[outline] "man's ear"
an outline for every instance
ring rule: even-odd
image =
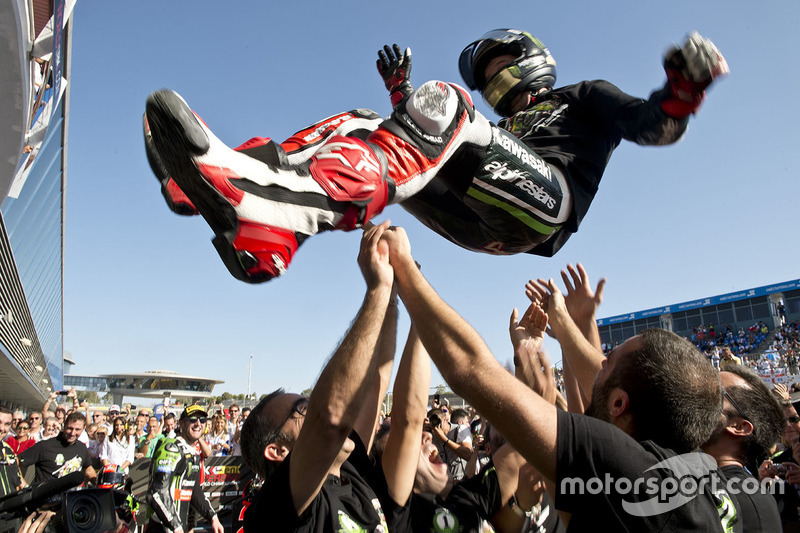
[[[725,428],[725,431],[734,436],[741,437],[747,436],[753,433],[754,429],[753,424],[749,421],[739,417],[732,417],[728,422]]]
[[[269,461],[276,462],[281,462],[285,459],[288,454],[290,450],[286,447],[278,443],[270,443],[265,447],[264,454],[265,458]]]
[[[609,402],[608,407],[609,414],[613,417],[618,418],[627,413],[629,408],[629,397],[626,391],[616,386],[611,392],[608,402]]]

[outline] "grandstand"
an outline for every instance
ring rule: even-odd
[[[782,322],[777,308],[780,302],[784,303],[787,322],[800,319],[800,279],[775,284],[747,289],[715,296],[705,297],[695,300],[599,319],[597,321],[602,342],[608,345],[616,345],[646,329],[656,327],[667,329],[685,337],[690,337],[694,329],[701,326],[723,328],[726,324],[732,329],[738,330],[742,328],[746,330],[760,321],[764,323],[770,331]]]

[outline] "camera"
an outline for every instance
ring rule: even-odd
[[[83,472],[76,472],[59,479],[51,480],[0,499],[0,520],[13,519],[22,519],[36,511],[52,511],[56,513],[44,529],[45,533],[100,533],[118,531],[132,531],[136,528],[134,517],[138,505],[129,493],[116,489],[99,489],[69,490],[82,482]]]

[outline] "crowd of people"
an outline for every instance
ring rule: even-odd
[[[189,507],[220,533],[224,528],[198,483],[204,456],[237,452],[259,479],[258,488],[248,495],[243,531],[555,532],[560,531],[777,531],[797,527],[800,420],[784,387],[773,389],[733,353],[724,331],[719,368],[690,340],[661,329],[649,329],[604,352],[596,321],[605,281],[594,288],[581,264],[562,270],[563,288],[551,279],[529,279],[521,296],[527,308],[511,311],[508,329],[514,368],[504,368],[479,335],[430,285],[419,267],[404,229],[368,222],[392,198],[381,166],[392,158],[391,176],[413,211],[414,178],[430,179],[462,147],[481,150],[477,161],[503,147],[509,154],[489,156],[489,163],[507,165],[516,149],[534,181],[512,186],[529,193],[557,177],[564,186],[548,209],[565,204],[545,220],[543,208],[504,210],[501,235],[447,235],[453,241],[472,249],[486,248],[479,241],[490,236],[498,254],[507,246],[550,256],[567,240],[588,208],[608,157],[623,137],[644,144],[666,144],[680,138],[714,76],[728,71],[723,59],[711,42],[695,34],[666,57],[667,84],[647,101],[631,98],[606,82],[590,82],[554,90],[554,61],[542,44],[524,31],[498,30],[469,45],[462,54],[462,76],[508,119],[501,134],[474,110],[465,91],[441,82],[428,82],[415,92],[409,83],[410,53],[386,47],[377,64],[396,108],[391,121],[368,140],[342,136],[319,149],[310,171],[326,191],[297,189],[309,171],[291,167],[284,152],[265,172],[286,186],[280,215],[295,226],[276,226],[259,212],[273,182],[238,189],[208,161],[225,150],[175,93],[161,91],[150,98],[145,122],[148,156],[172,208],[183,186],[185,214],[201,212],[218,235],[214,244],[233,275],[248,281],[265,281],[285,271],[300,240],[323,229],[364,227],[357,261],[366,285],[362,304],[308,397],[278,389],[267,395],[246,415],[193,404],[153,425],[147,413],[137,413],[134,424],[118,413],[93,413],[89,427],[79,405],[63,411],[63,428],[53,437],[41,412],[27,417],[28,430],[49,435],[16,456],[11,439],[4,446],[4,484],[9,491],[21,488],[20,467],[35,466],[35,482],[82,470],[87,481],[97,477],[86,439],[103,466],[122,473],[138,456],[150,458],[147,533],[190,530]],[[428,395],[433,364],[451,388],[475,410],[456,409]],[[562,367],[557,376],[542,346],[546,331],[561,345]],[[396,349],[401,301],[411,325],[402,351]],[[499,200],[483,195],[468,207],[486,218]],[[508,214],[525,218],[525,242],[514,242]],[[383,418],[380,409],[394,373],[392,411]],[[548,137],[558,155],[547,162],[538,158]],[[466,204],[442,206],[448,220],[464,214]],[[451,103],[458,112],[444,120],[430,116]],[[7,432],[14,417],[0,408],[0,430]],[[495,188],[519,173],[490,177]],[[240,242],[240,223],[248,223],[248,243]],[[436,231],[447,233],[454,227],[441,222]],[[362,174],[341,170],[352,162]],[[165,170],[178,170],[171,186]],[[350,178],[366,186],[342,187]],[[199,172],[214,185],[196,183]],[[466,156],[455,163],[475,163]]]
[[[5,465],[2,487],[9,493],[24,488],[20,467],[34,466],[34,484],[77,471],[97,482],[109,465],[122,474],[138,458],[152,459],[147,505],[152,509],[147,531],[178,531],[188,525],[190,507],[218,533],[224,528],[197,481],[203,458],[237,453],[260,478],[261,488],[253,494],[245,516],[245,531],[261,531],[267,522],[277,531],[336,531],[338,525],[388,531],[443,531],[457,523],[465,531],[581,531],[602,523],[615,530],[677,530],[774,531],[797,523],[799,467],[798,418],[785,387],[774,391],[738,358],[717,370],[693,343],[663,330],[648,330],[603,355],[595,318],[603,287],[593,290],[584,267],[568,265],[562,273],[563,290],[552,280],[530,280],[524,292],[531,304],[521,315],[515,308],[508,323],[514,374],[500,365],[474,330],[434,292],[415,264],[403,230],[383,224],[365,230],[358,261],[367,284],[363,306],[308,397],[277,390],[246,411],[234,403],[228,407],[191,405],[158,419],[147,409],[131,411],[116,405],[89,413],[73,391],[49,397],[42,410],[25,415],[0,408]],[[693,500],[669,511],[630,512],[630,505],[643,505],[650,495],[609,492],[598,496],[570,491],[569,479],[670,479],[671,473],[649,468],[662,460],[699,461],[716,484],[714,490],[699,488]],[[410,315],[412,326],[397,367],[391,413],[380,412],[394,364],[400,300]],[[437,395],[429,402],[431,360],[449,384],[471,407],[454,409]],[[563,395],[542,344],[547,329],[562,348]],[[753,492],[735,491],[749,480],[759,487]]]

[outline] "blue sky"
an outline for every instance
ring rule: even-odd
[[[262,394],[281,386],[296,392],[311,386],[360,306],[364,285],[355,262],[360,234],[336,232],[313,237],[300,248],[286,276],[256,287],[232,279],[210,243],[212,233],[202,219],[177,217],[166,208],[144,156],[140,122],[148,93],[165,86],[179,91],[221,139],[234,146],[255,135],[283,139],[313,121],[360,106],[388,115],[391,105],[374,65],[377,50],[387,42],[413,47],[412,82],[433,79],[460,82],[456,61],[463,47],[489,29],[512,26],[529,31],[545,42],[558,62],[558,86],[589,79],[607,79],[630,94],[645,97],[665,82],[660,60],[666,47],[694,29],[714,40],[729,62],[732,75],[713,87],[682,143],[661,149],[623,143],[613,156],[594,202],[579,231],[555,258],[490,256],[464,251],[423,227],[396,205],[388,207],[380,217],[407,228],[416,258],[437,291],[478,330],[501,362],[511,358],[507,329],[511,308],[525,306],[524,282],[531,277],[555,277],[567,262],[583,261],[594,281],[608,277],[602,317],[798,278],[796,242],[800,120],[797,103],[800,9],[795,1],[778,0],[759,6],[741,1],[609,2],[356,2],[302,3],[254,2],[77,2],[74,15],[66,213],[64,346],[76,361],[75,373],[137,372],[163,369],[226,380],[216,391],[245,392],[249,355],[254,354],[252,389]],[[477,107],[492,120],[497,119],[476,94]],[[402,317],[399,338],[404,340],[408,319]]]

